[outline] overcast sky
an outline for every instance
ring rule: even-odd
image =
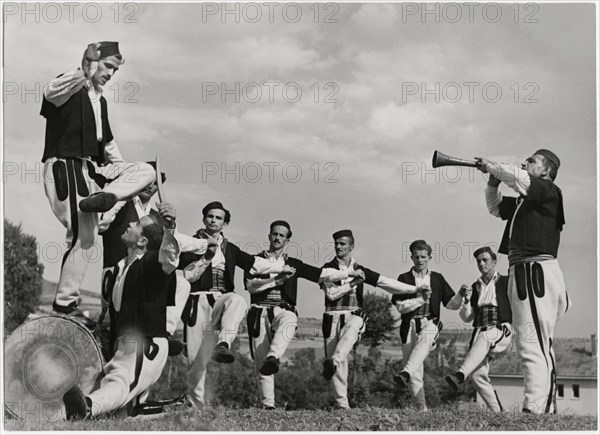
[[[289,221],[294,233],[288,253],[316,266],[334,257],[330,234],[339,229],[352,228],[356,238],[356,261],[392,278],[412,267],[407,247],[414,239],[425,238],[435,249],[430,269],[443,273],[455,289],[479,276],[471,255],[478,246],[499,243],[505,223],[488,214],[484,199],[485,178],[478,172],[465,168],[431,169],[433,150],[469,160],[478,155],[505,162],[520,162],[539,148],[551,148],[563,161],[556,183],[563,191],[566,222],[558,255],[574,305],[556,330],[556,336],[587,336],[597,328],[597,181],[595,5],[591,4],[490,5],[422,4],[358,4],[248,5],[194,4],[95,4],[70,8],[63,4],[29,5],[5,4],[4,45],[4,215],[37,237],[47,280],[57,281],[65,231],[53,215],[44,194],[41,172],[45,122],[39,114],[42,88],[54,76],[78,66],[88,42],[118,40],[126,62],[105,89],[112,131],[126,161],[148,161],[159,152],[168,178],[165,187],[169,201],[177,207],[179,231],[191,234],[201,227],[201,208],[208,202],[220,199],[233,215],[225,236],[253,253],[266,246],[269,222],[279,218]],[[323,309],[323,295],[316,285],[302,281],[298,295],[300,316],[319,317]],[[98,292],[101,265],[98,250],[83,287]],[[457,314],[443,310],[444,323],[459,322]],[[507,274],[507,258],[501,258],[497,270]],[[236,291],[245,293],[238,270]]]

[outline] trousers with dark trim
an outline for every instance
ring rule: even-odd
[[[226,342],[230,348],[237,334],[240,325],[246,315],[247,307],[243,297],[233,292],[223,294],[217,291],[210,292],[199,292],[190,294],[182,316],[184,323],[184,332],[187,345],[188,360],[187,383],[187,395],[189,399],[195,406],[200,407],[204,404],[205,386],[207,366],[215,346],[218,342]]]
[[[362,316],[350,310],[342,311],[328,311],[324,313],[323,320],[323,330],[325,349],[325,358],[332,359],[336,367],[336,371],[332,378],[337,406],[345,409],[349,408],[349,404],[347,395],[348,379],[348,355],[355,344],[359,341],[361,334],[365,332],[366,325]]]
[[[102,191],[114,194],[118,200],[126,200],[132,198],[155,180],[156,174],[152,166],[146,163],[112,163],[105,166],[99,166],[89,158],[69,158],[63,159],[51,158],[44,161],[44,182],[45,192],[54,214],[66,229],[66,251],[63,256],[55,303],[63,307],[76,305],[80,294],[79,290],[87,269],[88,263],[97,259],[97,253],[92,250],[97,234],[97,213],[85,213],[79,210],[79,201],[95,193]]]
[[[403,371],[405,371],[410,375],[409,386],[409,390],[417,408],[424,411],[427,410],[424,388],[424,361],[430,352],[435,348],[437,339],[443,324],[436,318],[431,319],[425,318],[410,319],[409,324],[408,331],[405,337],[401,334],[402,338],[402,343]],[[401,332],[403,328],[401,324]]]
[[[513,330],[516,335],[516,347],[522,361],[524,372],[524,394],[523,409],[527,409],[534,413],[556,413],[556,377],[557,371],[553,345],[553,337],[555,325],[568,309],[570,302],[566,289],[564,278],[558,262],[554,259],[538,262],[520,263],[509,268],[508,295],[513,317]]]
[[[470,348],[461,367],[457,370],[464,374],[465,378],[470,376],[477,391],[486,404],[489,410],[496,412],[502,412],[502,406],[489,378],[489,367],[493,355],[503,352],[510,345],[512,338],[511,326],[508,322],[496,325],[475,328],[471,339]]]
[[[121,337],[117,340],[116,351],[113,357],[104,368],[106,375],[101,381],[99,388],[88,395],[92,403],[92,417],[123,408],[134,400],[138,403],[143,403],[148,396],[149,389],[159,378],[166,363],[168,355],[168,343],[166,338],[162,337],[145,339],[138,337]]]
[[[294,338],[297,326],[297,316],[292,307],[286,308],[278,306],[271,307],[251,305],[247,318],[250,349],[257,371],[257,377],[263,406],[275,406],[275,398],[274,375],[264,375],[258,372],[266,358],[270,356],[281,359],[289,344]]]

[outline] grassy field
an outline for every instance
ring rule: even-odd
[[[5,421],[5,428],[14,431],[24,430],[29,431],[41,430],[48,431],[167,431],[598,431],[597,417],[587,416],[560,415],[534,415],[517,412],[507,412],[500,414],[490,414],[475,406],[464,406],[446,406],[430,410],[426,413],[419,413],[410,408],[398,409],[366,408],[347,410],[288,411],[281,409],[271,411],[253,408],[236,410],[221,408],[215,408],[202,411],[172,411],[157,417],[139,417],[122,420],[112,419],[102,419],[90,421],[49,423],[30,421],[25,423],[12,420]]]

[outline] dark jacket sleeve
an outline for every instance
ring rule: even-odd
[[[503,197],[499,206],[499,213],[502,220],[510,220],[513,215],[516,209],[517,205],[517,197]]]
[[[254,264],[255,260],[254,256],[245,252],[241,250],[235,245],[231,244],[231,247],[234,251],[236,265],[242,269],[246,272],[249,272],[252,268]]]
[[[298,277],[308,280],[312,282],[318,283],[321,273],[322,269],[306,264],[299,260],[290,265],[296,268],[296,272]]]
[[[364,282],[374,287],[376,287],[380,276],[380,274],[372,270],[362,266],[359,266],[359,269],[363,270],[365,274],[365,280]]]
[[[443,275],[439,274],[439,276],[441,280],[442,288],[441,287],[442,295],[441,293],[442,298],[442,302],[445,307],[451,299],[455,296],[455,292],[447,282],[443,276]]]

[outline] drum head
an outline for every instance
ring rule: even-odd
[[[45,316],[26,322],[13,331],[7,339],[4,346],[5,358],[5,408],[8,413],[22,420],[31,419],[37,421],[59,421],[65,419],[65,411],[62,397],[65,392],[75,385],[79,386],[85,395],[89,394],[99,381],[103,373],[104,362],[100,348],[91,332],[73,317],[53,316]]]

